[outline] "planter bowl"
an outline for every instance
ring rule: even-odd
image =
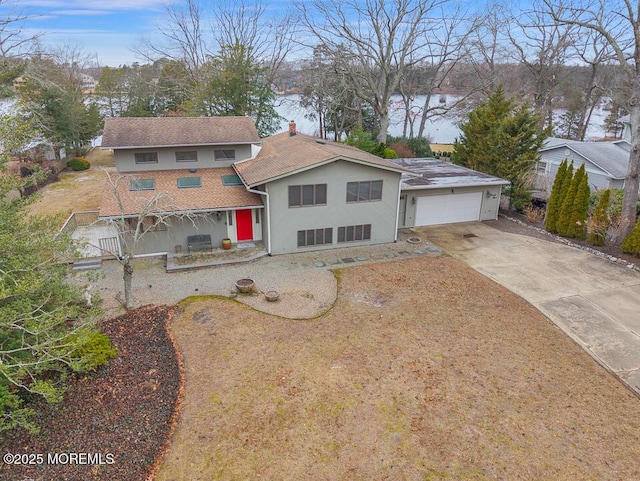
[[[279,298],[279,294],[278,292],[274,290],[270,290],[265,293],[265,297],[267,301],[272,302],[274,302],[278,300]]]
[[[255,286],[255,282],[253,279],[247,278],[243,278],[235,282],[235,285],[239,293],[248,293],[253,291]]]

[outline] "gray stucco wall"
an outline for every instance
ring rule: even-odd
[[[563,147],[539,153],[542,162],[547,162],[548,188],[551,189],[560,164],[566,157],[570,163],[573,161],[574,171],[584,163],[588,178],[590,190],[610,188],[610,182],[609,175],[583,157],[573,151],[565,152],[565,148]]]
[[[251,157],[251,145],[222,145],[220,146],[188,146],[173,148],[129,149],[118,149],[114,150],[115,163],[119,172],[125,172],[167,170],[174,170],[194,168],[221,167],[227,167],[231,166],[233,162],[247,159]],[[145,152],[158,152],[158,163],[140,164],[135,164],[135,153],[142,153]],[[198,153],[198,161],[179,162],[175,160],[175,151],[190,151],[195,149]],[[235,160],[229,161],[214,161],[214,150],[218,149],[235,150]]]
[[[396,223],[399,189],[400,174],[393,172],[345,161],[337,161],[332,163],[269,183],[266,187],[270,197],[271,234],[271,253],[277,254],[381,243],[392,242],[396,239]],[[320,206],[296,207],[288,208],[288,185],[327,184],[327,204]],[[356,181],[374,181],[383,180],[382,201],[346,203],[346,190],[347,182]],[[305,247],[297,247],[297,232],[301,230],[333,228],[333,244]],[[338,243],[338,227],[371,224],[371,240]]]
[[[207,214],[205,216],[196,218],[193,223],[188,219],[174,218],[170,220],[166,230],[148,231],[139,242],[135,254],[161,253],[164,252],[174,252],[176,246],[180,246],[183,252],[187,252],[187,237],[191,235],[204,234],[210,234],[213,247],[220,247],[223,238],[227,237],[226,212],[222,212],[219,220],[215,213]]]

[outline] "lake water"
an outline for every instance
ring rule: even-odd
[[[288,120],[295,120],[299,132],[311,135],[318,135],[319,130],[317,122],[309,120],[305,117],[310,111],[301,107],[299,102],[300,98],[298,95],[278,96],[276,110],[285,120],[281,121],[280,132],[288,131]],[[425,133],[433,143],[453,143],[460,134],[458,126],[463,119],[447,114],[427,121]],[[390,119],[389,134],[396,136],[402,136],[404,114],[399,96],[392,96],[392,112]],[[604,121],[609,112],[598,108],[594,113],[587,134],[587,140],[600,140],[604,135]],[[9,114],[15,107],[15,101],[0,100],[0,114]],[[423,105],[426,96],[418,96],[415,101],[416,108]],[[439,105],[439,98],[436,94],[431,100],[431,106]],[[446,101],[455,102],[456,98],[448,96]],[[417,131],[419,121],[416,121],[415,130]]]
[[[311,135],[318,135],[319,131],[317,122],[308,120],[305,116],[309,111],[300,106],[298,95],[278,96],[277,112],[286,119],[281,124],[280,132],[287,131],[289,120],[295,120],[299,132]],[[425,135],[429,137],[433,143],[452,143],[460,136],[459,123],[467,119],[457,117],[451,114],[447,114],[436,117],[432,120],[427,120]],[[390,119],[389,134],[396,136],[402,136],[404,116],[400,96],[392,96],[392,103],[392,112]],[[600,108],[593,113],[586,140],[601,140],[604,135],[604,121],[609,112]],[[424,104],[425,96],[417,96],[414,103],[416,109]],[[430,102],[430,106],[437,106],[440,101],[439,95],[433,95]],[[456,101],[455,97],[447,96],[446,100],[451,103]],[[413,130],[417,133],[419,121],[417,119]],[[563,114],[559,110],[557,116]]]

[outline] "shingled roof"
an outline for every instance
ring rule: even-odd
[[[143,148],[200,145],[242,144],[260,143],[261,140],[251,117],[132,117],[106,118],[101,146],[107,148]]]
[[[124,213],[119,206],[112,188],[107,182],[104,189],[99,215],[102,217],[127,216],[137,215],[145,205],[156,195],[162,195],[159,208],[165,211],[201,211],[224,210],[237,208],[260,207],[264,206],[261,196],[247,191],[243,185],[224,185],[222,176],[235,176],[233,168],[221,168],[198,169],[195,174],[187,170],[170,170],[141,172],[123,175],[117,183],[118,190],[123,206]],[[154,190],[129,190],[133,179],[139,180],[148,179],[153,179],[155,186]],[[201,187],[183,188],[178,188],[178,178],[184,177],[200,177]]]
[[[311,136],[299,133],[293,136],[286,132],[263,139],[263,147],[255,158],[235,163],[234,167],[247,186],[252,187],[325,164],[337,160],[346,160],[400,173],[407,172],[407,170],[387,160],[348,145],[324,140]]]

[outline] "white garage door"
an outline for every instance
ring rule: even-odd
[[[424,196],[417,198],[415,225],[420,226],[453,223],[479,220],[483,192],[470,192],[470,193]]]

